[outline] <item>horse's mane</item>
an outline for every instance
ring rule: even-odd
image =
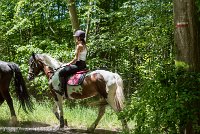
[[[62,63],[48,55],[49,54],[39,54],[39,56],[42,60],[44,63],[45,64],[54,69],[58,68],[64,63]]]

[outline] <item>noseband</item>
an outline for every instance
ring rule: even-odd
[[[34,74],[35,66],[37,68],[39,63],[40,65],[41,63],[41,67],[42,65],[44,69],[45,66],[48,66],[49,69],[50,67],[44,63],[43,64],[42,60],[38,60],[37,62],[38,62],[37,64],[35,60],[33,60],[30,65],[30,67],[32,71],[33,72],[28,72],[28,73],[31,77],[32,78],[36,77],[35,76],[35,72]],[[49,71],[48,70],[47,75],[50,73],[54,73],[54,71]],[[51,75],[50,79],[52,77]],[[42,73],[41,75],[43,75]],[[40,75],[39,74],[39,76],[40,76]]]
[[[31,68],[31,72],[28,72],[28,73],[31,76],[31,78],[34,78],[35,77],[35,73],[33,72],[35,68],[35,66],[37,67],[37,65],[33,59],[33,61],[31,61],[30,68]],[[34,66],[34,65],[36,65]]]
[[[35,66],[37,69],[38,65],[39,64],[41,64],[43,66],[48,66],[46,65],[40,60],[37,61],[40,63],[35,63],[37,62],[34,60],[32,60],[30,66],[30,67],[32,71],[33,72],[28,72],[28,73],[31,77],[32,78],[36,77],[35,76],[35,72],[34,74]]]

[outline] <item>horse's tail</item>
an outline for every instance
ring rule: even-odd
[[[104,79],[105,83],[106,90],[105,88],[105,90],[106,94],[101,92],[101,93],[108,103],[114,110],[118,112],[122,110],[124,107],[124,99],[125,101],[123,90],[123,81],[119,74],[110,72],[109,71],[101,70],[96,70],[95,73],[97,73],[101,74]]]
[[[114,73],[115,78],[116,82],[116,86],[117,86],[114,100],[117,110],[117,111],[121,111],[124,107],[124,94],[123,89],[124,91],[123,85],[123,81],[121,77],[116,73]]]
[[[23,109],[27,114],[28,111],[32,111],[33,109],[33,104],[29,95],[27,89],[24,79],[20,70],[17,64],[13,63],[11,63],[7,65],[12,69],[12,70],[14,73],[14,82],[16,94],[19,101]]]

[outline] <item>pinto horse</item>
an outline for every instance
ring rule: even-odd
[[[17,119],[13,104],[13,101],[9,92],[9,86],[12,79],[14,76],[14,82],[16,94],[21,106],[25,112],[32,111],[33,108],[32,103],[32,102],[28,93],[27,90],[22,74],[17,64],[8,62],[0,61],[0,105],[6,100],[7,103],[10,109],[11,117],[11,125],[16,126],[17,122]]]
[[[67,99],[83,99],[90,98],[95,96],[99,96],[100,101],[98,102],[99,106],[99,111],[97,119],[94,122],[88,129],[88,131],[93,132],[98,124],[98,123],[104,114],[105,112],[106,105],[109,104],[116,112],[120,112],[124,107],[123,82],[121,78],[118,74],[103,70],[95,70],[97,71],[90,72],[87,74],[83,81],[81,85],[77,86],[77,88],[75,91],[74,86],[70,89],[70,85],[67,85]],[[29,73],[28,78],[29,80],[33,80],[36,76],[38,76],[40,72],[44,72],[49,81],[49,87],[55,99],[55,103],[53,109],[53,111],[57,118],[60,122],[60,128],[64,128],[63,108],[62,103],[64,96],[58,93],[59,87],[59,81],[58,74],[63,65],[64,64],[54,59],[46,54],[34,54],[30,57],[29,64]],[[122,122],[123,129],[128,129],[127,123],[125,120],[121,120]]]

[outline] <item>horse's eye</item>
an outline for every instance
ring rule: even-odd
[[[34,62],[31,62],[30,67],[33,68],[34,68],[35,64]]]

